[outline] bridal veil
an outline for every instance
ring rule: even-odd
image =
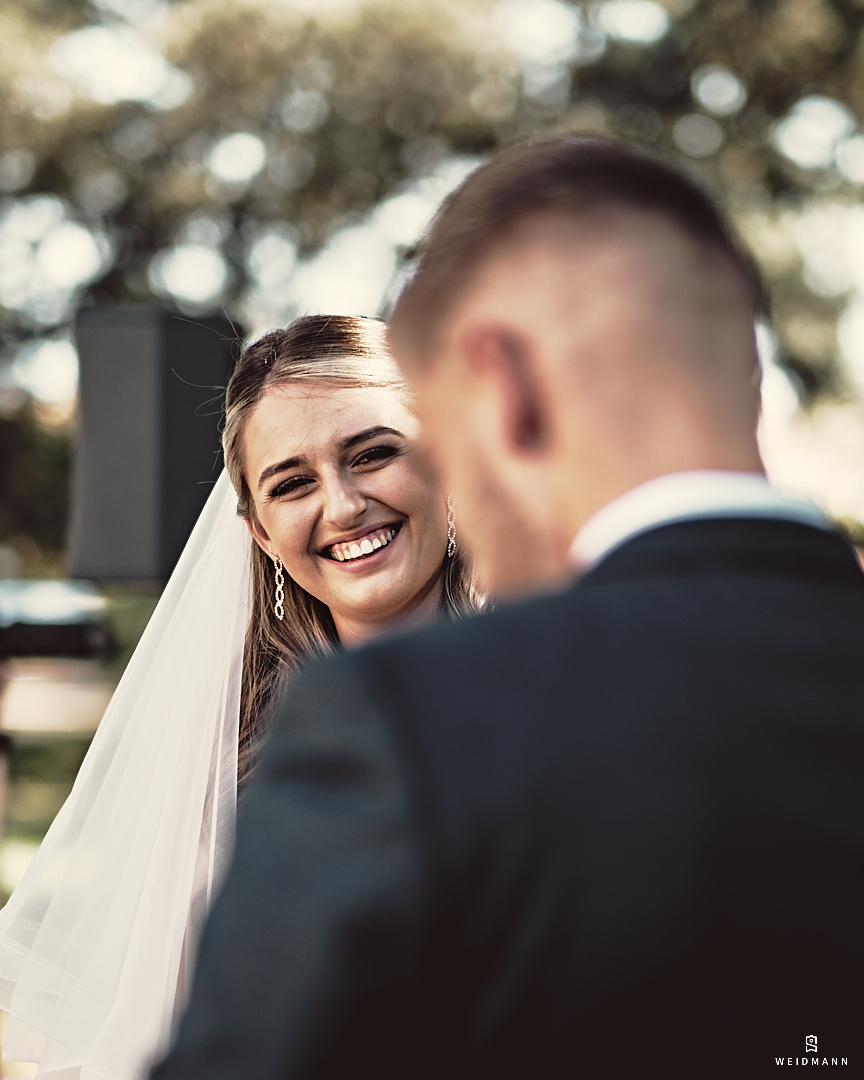
[[[224,471],[210,496],[170,580],[107,709],[69,797],[13,895],[0,913],[0,1007],[10,1013],[4,1057],[40,1062],[37,1076],[60,1080],[137,1080],[168,1043],[175,1008],[181,1006],[198,930],[232,847],[236,801],[238,724],[244,636],[250,609],[249,567],[250,537],[236,513],[236,494]]]

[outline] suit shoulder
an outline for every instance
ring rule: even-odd
[[[494,610],[456,619],[439,619],[369,644],[344,658],[359,679],[381,700],[387,699],[401,710],[411,699],[424,711],[434,700],[442,707],[461,708],[452,696],[470,686],[484,686],[484,692],[496,684],[505,684],[517,676],[524,681],[526,670],[555,666],[562,645],[571,650],[595,622],[589,611],[595,607],[594,598],[580,596],[577,589],[558,594],[546,595],[508,604]]]
[[[285,699],[294,701],[312,697],[332,705],[363,700],[398,697],[403,700],[400,687],[411,697],[419,684],[427,687],[428,679],[445,681],[451,677],[463,678],[470,673],[480,674],[484,666],[512,665],[515,656],[524,656],[526,644],[547,652],[566,621],[573,625],[575,612],[584,606],[584,599],[572,588],[563,593],[546,595],[504,605],[496,609],[461,618],[449,619],[441,618],[394,633],[356,649],[348,650],[310,661],[288,688]]]
[[[571,615],[574,607],[580,606],[580,598],[576,589],[569,589],[564,592],[539,596],[515,602],[510,602],[493,609],[463,617],[447,619],[440,618],[372,643],[357,651],[355,656],[371,663],[388,653],[396,653],[405,658],[444,652],[461,653],[468,649],[479,648],[532,634],[536,627],[543,627],[548,633],[556,622]]]

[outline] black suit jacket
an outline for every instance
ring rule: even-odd
[[[740,1077],[774,1075],[778,1059],[800,1059],[808,1035],[818,1036],[818,1055],[861,1070],[864,954],[864,579],[851,548],[838,536],[786,521],[712,520],[657,527],[621,546],[569,590],[455,624],[438,624],[309,666],[283,700],[258,781],[241,812],[235,863],[204,934],[192,1001],[173,1051],[153,1075],[158,1080],[355,1080],[500,1080],[530,1078]]]

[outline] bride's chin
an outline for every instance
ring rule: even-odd
[[[368,617],[376,622],[391,616],[397,617],[399,612],[412,601],[418,590],[414,589],[397,579],[389,580],[379,578],[373,582],[361,579],[355,579],[355,588],[346,591],[343,595],[346,614],[351,610],[351,617],[359,618]]]

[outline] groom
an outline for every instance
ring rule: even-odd
[[[852,550],[812,506],[781,494],[764,479],[755,436],[759,405],[753,322],[760,301],[757,284],[714,205],[690,180],[657,159],[611,142],[555,139],[505,153],[471,176],[435,220],[421,261],[393,314],[391,343],[417,395],[429,450],[454,496],[459,534],[484,581],[502,600],[490,615],[425,628],[311,665],[282,701],[258,782],[241,811],[235,864],[205,933],[192,1001],[175,1046],[153,1080],[328,1078],[439,1080],[760,1076],[818,1043],[818,1056],[862,1066],[860,981],[864,963],[864,580]]]

